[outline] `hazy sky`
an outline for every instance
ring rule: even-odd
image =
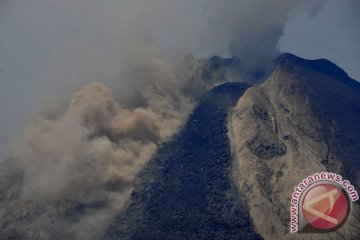
[[[302,7],[297,9],[290,14],[290,18],[285,26],[284,33],[279,42],[279,48],[284,51],[289,51],[295,54],[303,57],[312,59],[317,58],[326,58],[343,68],[353,79],[360,80],[360,13],[360,1],[356,0],[327,0],[322,7],[311,12],[307,11],[306,7]]]
[[[120,79],[122,75],[121,68],[124,59],[128,58],[130,48],[136,48],[140,57],[143,53],[139,46],[151,46],[156,48],[171,62],[175,62],[189,51],[200,57],[205,57],[215,54],[230,55],[234,54],[258,63],[260,58],[271,58],[277,47],[282,51],[289,51],[306,58],[327,58],[346,70],[352,78],[360,79],[360,27],[360,0],[320,0],[316,1],[280,0],[265,1],[255,0],[201,0],[197,1],[189,0],[178,1],[172,0],[109,0],[105,1],[89,0],[0,0],[0,110],[0,159],[4,159],[9,155],[8,147],[12,137],[22,132],[27,121],[35,116],[45,108],[51,107],[56,108],[62,100],[67,100],[74,91],[84,84],[96,80],[104,81],[112,87],[121,89],[125,87]]]

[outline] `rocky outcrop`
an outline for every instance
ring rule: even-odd
[[[192,83],[188,86],[190,91],[196,94],[202,93],[222,84],[228,82],[245,82],[249,84],[253,84],[261,81],[267,70],[261,69],[257,69],[250,71],[244,68],[243,60],[236,57],[227,58],[223,58],[219,56],[215,55],[208,59],[195,59],[193,55],[189,54],[185,58],[183,64],[183,69],[187,79]]]
[[[235,166],[234,175],[237,181],[239,191],[244,194],[255,226],[260,235],[266,239],[294,238],[315,239],[354,239],[360,235],[359,216],[359,205],[355,204],[352,216],[345,226],[333,233],[316,235],[288,235],[290,219],[289,211],[290,207],[290,199],[294,187],[305,177],[319,171],[331,171],[341,174],[346,178],[352,180],[355,185],[359,187],[360,151],[360,128],[351,128],[355,133],[350,132],[349,127],[358,125],[360,117],[360,92],[357,83],[350,79],[340,71],[335,71],[328,61],[323,60],[315,61],[306,61],[291,55],[284,55],[279,60],[278,66],[268,79],[262,84],[249,88],[239,100],[236,107],[232,109],[229,126]]]
[[[104,200],[85,197],[86,201],[79,201],[70,194],[64,194],[61,198],[53,200],[45,198],[35,201],[21,198],[25,173],[12,160],[1,162],[0,170],[0,239],[111,239],[317,239],[357,239],[360,234],[359,204],[354,204],[351,217],[347,223],[336,232],[325,234],[289,234],[290,213],[290,199],[294,187],[304,178],[316,172],[327,171],[339,173],[352,182],[358,190],[360,185],[360,84],[348,77],[345,72],[326,60],[308,61],[286,53],[277,60],[277,67],[267,80],[259,85],[252,86],[234,81],[242,81],[236,71],[241,71],[241,61],[235,58],[225,59],[215,56],[208,60],[196,60],[189,54],[184,61],[191,68],[193,87],[202,94],[197,95],[199,103],[182,129],[170,140],[161,144],[157,151],[136,177],[134,188],[126,191],[126,203],[117,201],[115,207]],[[101,133],[112,138],[112,131]]]

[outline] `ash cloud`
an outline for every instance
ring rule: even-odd
[[[54,2],[43,0],[29,0],[19,3],[4,0],[2,4],[0,30],[6,33],[0,42],[0,60],[2,83],[0,105],[4,109],[16,108],[25,115],[37,108],[50,96],[67,97],[71,95],[70,89],[82,87],[74,93],[68,105],[58,110],[46,111],[29,124],[17,143],[12,155],[25,174],[20,197],[16,204],[32,201],[43,206],[42,211],[26,210],[35,215],[43,211],[35,220],[23,224],[25,233],[34,228],[40,232],[45,228],[50,234],[66,228],[70,238],[89,239],[99,233],[106,224],[124,205],[130,194],[134,178],[143,164],[151,158],[160,143],[170,138],[186,119],[195,104],[194,96],[184,91],[190,84],[181,66],[182,59],[189,51],[197,57],[208,57],[213,54],[237,56],[243,60],[243,76],[254,70],[265,69],[277,53],[277,43],[288,17],[289,11],[304,1],[296,0],[280,1],[227,0],[223,1],[207,0],[194,1],[146,0],[99,1],[69,0]],[[66,215],[54,214],[54,205],[57,201],[67,209],[81,205],[88,206],[82,216],[75,220],[69,220]],[[17,129],[21,124],[7,121],[2,125]],[[56,226],[48,227],[49,219],[55,219]],[[21,118],[10,111],[8,119]],[[26,90],[19,88],[18,85],[26,86]],[[18,79],[17,84],[10,80]],[[318,4],[313,10],[318,11]]]
[[[133,98],[132,95],[141,84],[127,81],[128,77],[123,73],[126,68],[120,69],[127,61],[129,56],[134,54],[146,58],[146,49],[155,47],[175,69],[185,56],[189,52],[200,58],[209,57],[214,54],[225,56],[237,56],[243,59],[244,72],[253,71],[254,68],[263,68],[262,64],[267,65],[276,53],[276,39],[280,35],[288,13],[297,3],[302,4],[307,1],[294,0],[284,1],[277,0],[273,1],[227,0],[223,1],[207,0],[192,1],[156,0],[152,1],[138,0],[112,0],[101,3],[95,0],[66,0],[57,2],[44,0],[23,0],[15,1],[5,0],[1,2],[0,31],[3,36],[0,41],[0,109],[17,109],[1,116],[0,122],[5,126],[0,129],[0,146],[6,146],[12,132],[17,134],[32,113],[54,99],[68,99],[76,89],[92,81],[102,81],[114,90],[115,94],[125,98]],[[4,147],[0,151],[1,158],[7,158]]]
[[[232,0],[226,0],[221,2],[213,0],[209,4],[209,9],[207,14],[211,24],[215,26],[214,33],[218,36],[227,36],[227,51],[229,55],[239,57],[243,62],[242,71],[243,77],[248,77],[247,75],[255,71],[265,71],[271,66],[271,62],[278,56],[279,52],[277,48],[279,38],[283,33],[283,29],[287,21],[292,10],[300,6],[307,5],[308,11],[314,11],[322,5],[322,0],[311,1],[291,0],[285,1],[281,0],[263,1],[241,0],[242,1]],[[224,38],[218,38],[220,44],[224,44]]]
[[[87,240],[93,234],[99,234],[101,229],[121,208],[131,192],[133,180],[141,167],[157,149],[157,145],[164,141],[173,135],[184,121],[191,110],[194,103],[191,98],[183,94],[175,84],[176,78],[168,64],[161,57],[154,57],[148,63],[139,63],[138,70],[146,74],[150,80],[143,84],[139,93],[143,99],[143,104],[134,108],[125,106],[119,103],[109,88],[100,82],[94,82],[84,86],[75,93],[67,110],[52,118],[41,117],[27,127],[24,138],[18,145],[14,154],[17,164],[25,172],[21,195],[22,201],[33,201],[42,204],[51,209],[48,205],[66,198],[72,203],[68,206],[83,204],[88,205],[102,205],[101,209],[90,209],[78,219],[70,231],[65,231],[68,236]],[[46,213],[36,217],[38,221],[31,223],[27,223],[31,228],[39,230],[44,227],[46,219],[50,220]],[[69,219],[55,217],[61,228],[63,224],[68,224]]]

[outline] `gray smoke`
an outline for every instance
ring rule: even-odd
[[[119,211],[131,192],[133,180],[141,167],[154,153],[158,145],[173,135],[184,121],[193,106],[193,101],[182,93],[176,83],[176,77],[167,63],[157,55],[145,62],[138,61],[137,73],[146,75],[148,79],[142,86],[139,94],[142,99],[143,104],[134,108],[121,105],[116,99],[109,88],[99,82],[94,82],[84,86],[75,93],[67,110],[51,118],[41,117],[27,127],[24,138],[18,143],[14,156],[18,164],[23,170],[25,175],[22,190],[21,199],[43,203],[46,207],[47,201],[53,202],[65,197],[71,199],[72,204],[104,204],[101,209],[90,210],[80,218],[72,228],[73,236],[86,239],[97,233],[102,226],[109,221],[111,217]],[[41,215],[36,223],[28,223],[34,229],[40,229],[46,221],[46,215]],[[56,219],[56,221],[66,223],[68,219]],[[102,223],[97,223],[100,217]]]
[[[92,81],[103,81],[123,97],[133,92],[124,89],[138,87],[137,83],[124,83],[123,71],[119,69],[127,60],[128,51],[141,55],[145,46],[157,49],[174,68],[189,51],[197,57],[208,57],[214,54],[225,56],[235,55],[243,59],[245,72],[267,65],[276,53],[277,40],[287,19],[290,10],[306,3],[311,6],[320,1],[280,0],[265,1],[255,0],[227,0],[223,1],[209,0],[190,1],[156,0],[151,1],[139,0],[111,0],[101,3],[95,0],[69,0],[59,1],[37,0],[2,0],[0,4],[0,70],[0,109],[16,109],[0,116],[0,121],[3,126],[0,130],[0,158],[4,159],[8,155],[5,150],[12,132],[17,135],[31,114],[51,101],[58,105],[56,101],[70,98],[73,92],[83,85]],[[323,49],[321,44],[310,47],[314,49]],[[339,21],[336,19],[327,19],[331,23]],[[324,28],[318,28],[319,36]],[[346,49],[354,49],[353,44]],[[346,1],[339,1],[341,6]],[[282,51],[290,50],[285,47]]]
[[[213,0],[210,4],[208,16],[211,22],[217,27],[214,33],[218,36],[227,36],[227,46],[229,55],[238,57],[244,61],[244,72],[263,70],[278,54],[277,47],[278,39],[282,34],[283,28],[288,18],[288,14],[299,3],[303,4],[310,1],[292,0],[283,1],[283,0],[262,1],[242,0],[243,1],[231,0],[226,0],[221,2]],[[218,41],[223,42],[221,38]]]
[[[0,90],[6,101],[0,101],[4,110],[15,108],[28,114],[27,109],[36,109],[47,99],[54,95],[60,98],[70,96],[73,89],[83,86],[73,94],[70,101],[61,102],[60,106],[43,112],[30,123],[17,142],[12,155],[24,173],[24,178],[20,201],[30,201],[43,204],[48,211],[37,217],[37,221],[27,223],[30,229],[43,229],[51,217],[55,219],[59,227],[70,226],[69,231],[73,237],[87,239],[102,231],[103,226],[123,207],[131,191],[134,179],[142,166],[155,152],[159,144],[171,138],[183,124],[195,104],[192,94],[183,91],[190,84],[181,66],[182,59],[189,51],[198,57],[207,57],[214,54],[239,56],[243,62],[243,73],[265,69],[277,53],[277,45],[290,11],[299,4],[310,3],[309,7],[315,15],[322,1],[278,0],[269,1],[251,0],[202,0],[198,1],[142,0],[99,1],[71,0],[60,1],[30,0],[16,2],[6,0],[1,2],[0,29],[6,37],[0,41],[0,64],[4,87]],[[65,218],[48,215],[52,211],[49,202],[62,202],[64,198],[70,199],[71,205],[102,203],[102,207],[88,210],[74,223]],[[4,122],[13,128],[21,124]],[[14,78],[19,82],[13,84]]]

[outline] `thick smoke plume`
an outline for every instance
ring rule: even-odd
[[[54,52],[57,57],[54,65],[45,65],[44,60],[35,56],[48,51],[37,46],[26,49],[34,56],[33,61],[38,63],[37,68],[54,73],[48,82],[62,81],[67,69],[72,72],[71,76],[78,76],[78,83],[88,82],[86,72],[94,73],[94,69],[106,70],[115,63],[122,63],[122,70],[120,74],[113,68],[100,74],[88,74],[92,76],[104,76],[99,81],[87,84],[75,93],[66,111],[42,115],[27,127],[24,136],[15,149],[13,156],[17,163],[24,173],[24,178],[20,200],[39,202],[47,206],[48,202],[61,201],[66,197],[74,205],[80,204],[102,206],[98,208],[86,210],[86,214],[70,224],[68,219],[55,216],[59,228],[70,225],[69,236],[86,239],[100,232],[105,224],[123,206],[131,191],[134,178],[143,164],[151,158],[160,143],[170,138],[178,129],[191,111],[195,103],[192,96],[183,93],[189,82],[181,76],[188,76],[180,71],[179,63],[188,52],[193,52],[195,56],[206,57],[213,53],[240,57],[243,63],[243,74],[264,69],[277,52],[276,46],[289,12],[297,4],[305,1],[295,0],[256,1],[252,0],[199,1],[131,0],[101,2],[78,0],[54,3],[55,7],[65,13],[61,18],[62,23],[36,19],[33,25],[49,29],[49,34],[45,36],[46,46],[59,41],[58,30],[64,31],[64,36],[72,35],[69,39],[65,38],[61,48]],[[50,217],[45,212],[36,222],[28,223],[30,229],[41,230]],[[45,12],[54,7],[39,0],[32,0]],[[82,64],[75,62],[71,67],[66,65],[69,59],[76,59]],[[33,90],[29,85],[29,91],[39,91],[40,87],[36,85]],[[120,62],[114,61],[114,55],[119,55]],[[26,38],[13,35],[19,41]],[[68,25],[75,28],[65,32]],[[79,25],[72,25],[72,21],[79,21]],[[92,59],[91,65],[81,63],[86,62]],[[94,24],[82,26],[89,21]],[[21,17],[15,19],[22,24]],[[51,71],[51,69],[61,69],[61,71]],[[15,22],[9,21],[10,26]],[[41,35],[42,31],[35,31]],[[54,19],[60,16],[55,14]],[[32,53],[35,48],[38,52]]]
[[[3,0],[0,4],[0,31],[2,35],[0,43],[0,109],[16,109],[0,116],[0,121],[3,126],[0,130],[0,157],[5,158],[5,149],[9,136],[23,127],[23,120],[52,98],[69,98],[74,90],[91,81],[103,81],[113,89],[122,90],[121,97],[132,92],[124,89],[138,87],[137,83],[125,84],[118,67],[123,64],[129,54],[128,49],[132,48],[131,54],[146,56],[143,52],[144,46],[150,46],[159,50],[172,65],[177,65],[186,54],[190,52],[198,58],[209,57],[214,54],[240,57],[243,62],[243,72],[250,72],[258,68],[264,68],[276,53],[276,44],[287,18],[289,11],[298,4],[312,3],[319,1],[281,0],[262,1],[258,0],[201,0],[197,1],[189,0],[176,1],[172,0],[111,0],[104,2],[93,0],[69,0],[59,1],[35,0],[21,0],[17,1]]]
[[[268,1],[240,0],[230,0],[220,1],[213,0],[204,2],[207,10],[205,13],[213,29],[215,45],[223,46],[226,42],[226,53],[231,56],[239,57],[243,61],[242,73],[245,77],[255,71],[266,71],[270,66],[272,61],[279,53],[277,47],[279,38],[283,33],[283,29],[291,11],[300,4],[305,4],[310,11],[320,6],[322,0],[309,1],[307,0],[274,0]],[[220,47],[215,49],[221,49]]]
[[[151,156],[155,152],[157,145],[172,136],[177,130],[193,107],[193,101],[182,93],[176,83],[176,77],[168,64],[161,57],[156,57],[145,63],[139,63],[137,70],[147,75],[149,81],[143,84],[139,94],[142,99],[142,105],[132,108],[121,105],[116,99],[109,88],[102,83],[96,82],[88,84],[75,93],[68,109],[52,119],[41,117],[34,123],[28,126],[23,140],[18,147],[14,157],[25,173],[22,194],[23,198],[42,202],[46,200],[52,201],[66,197],[78,204],[98,204],[103,202],[104,206],[101,211],[93,211],[83,217],[78,223],[75,236],[84,237],[84,227],[94,230],[95,226],[103,226],[99,223],[93,226],[100,213],[105,222],[120,209],[130,194],[133,180],[141,167]],[[95,221],[90,226],[89,221]],[[36,228],[41,226],[32,226]]]

